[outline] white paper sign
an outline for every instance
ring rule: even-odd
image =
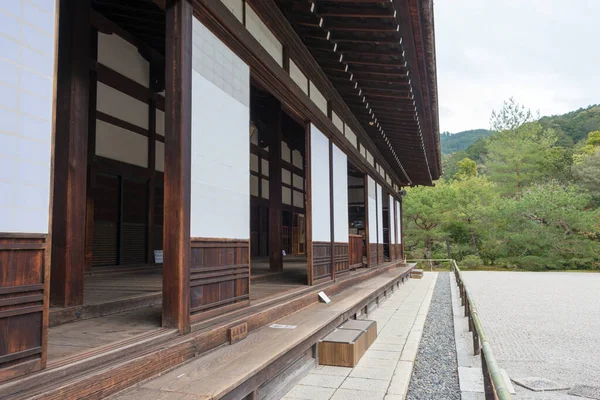
[[[157,264],[162,264],[163,262],[163,250],[154,250],[154,256],[156,265]]]
[[[298,326],[291,325],[273,324],[269,326],[271,327],[269,328],[280,329],[294,329]]]
[[[326,293],[322,291],[318,293],[319,299],[321,301],[327,304],[331,302],[331,299],[325,294]]]

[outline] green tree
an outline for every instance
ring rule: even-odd
[[[586,268],[596,268],[600,259],[600,242],[596,236],[600,225],[600,216],[597,210],[588,209],[590,198],[571,185],[566,186],[556,181],[546,183],[534,185],[526,189],[520,199],[505,199],[498,211],[502,213],[504,221],[503,231],[506,238],[506,250],[508,258],[515,264],[535,269]]]
[[[443,157],[442,165],[444,177],[448,179],[453,177],[458,171],[458,162],[467,157],[467,153],[464,151],[457,151],[459,152],[452,153]]]
[[[487,228],[484,222],[485,211],[492,203],[496,195],[496,190],[494,185],[485,177],[470,176],[465,176],[461,179],[452,181],[448,187],[447,202],[451,202],[451,206],[448,212],[448,216],[451,221],[462,223],[469,235],[469,244],[471,248],[471,252],[476,255],[479,253],[478,249],[480,233]]]
[[[493,110],[491,115],[490,122],[491,130],[499,132],[515,131],[525,124],[536,120],[531,110],[520,104],[512,97],[503,102],[503,106],[499,111]]]
[[[574,164],[579,164],[583,163],[586,158],[595,155],[600,149],[600,131],[594,131],[589,133],[587,138],[581,147],[577,150],[573,156],[573,160]]]
[[[450,198],[448,185],[444,179],[440,179],[434,188],[426,187],[416,187],[407,189],[407,195],[403,203],[403,211],[404,217],[407,222],[405,227],[406,231],[407,243],[409,244],[414,241],[415,247],[419,242],[423,243],[423,252],[424,258],[432,258],[434,239],[439,237],[442,234],[441,227],[446,217],[446,213],[450,206],[449,199]]]
[[[519,196],[526,186],[544,177],[553,176],[557,173],[554,167],[558,165],[557,160],[564,158],[564,148],[554,146],[557,140],[556,136],[552,130],[544,130],[540,123],[532,120],[534,115],[529,110],[517,103],[511,98],[499,112],[493,111],[491,120],[492,126],[499,133],[489,138],[487,145],[488,154],[484,163],[490,180],[497,183],[503,194]]]
[[[476,162],[468,158],[465,158],[457,163],[458,169],[457,173],[454,176],[455,179],[467,179],[477,177],[478,174]]]
[[[596,205],[600,203],[600,151],[597,151],[594,155],[586,157],[581,163],[573,165],[572,170],[574,178],[581,188],[592,196],[595,200]]]

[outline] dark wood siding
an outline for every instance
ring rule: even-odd
[[[117,265],[119,258],[119,233],[120,195],[120,181],[118,176],[113,175],[97,174],[95,178],[95,187],[93,188],[94,204],[94,219],[92,261],[92,266],[113,265]]]
[[[334,256],[335,270],[335,274],[341,274],[349,271],[349,243],[334,243]]]
[[[331,278],[332,271],[331,244],[330,242],[313,242],[313,280],[317,280],[325,278]]]
[[[147,217],[148,195],[147,182],[127,179],[122,179],[122,202],[121,225],[120,260],[120,264],[141,264],[146,262],[147,224]]]
[[[2,234],[0,238],[0,382],[42,368],[43,364],[43,340],[45,327],[43,318],[44,302],[49,300],[45,292],[46,282],[46,238],[29,235],[25,237],[20,235]]]
[[[250,275],[249,252],[249,242],[245,240],[191,239],[190,297],[191,313],[196,314],[203,313],[216,307],[240,303],[249,300],[249,283]]]

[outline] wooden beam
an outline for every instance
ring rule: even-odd
[[[380,19],[394,19],[394,10],[390,9],[353,9],[337,7],[317,6],[316,13],[322,17],[356,18],[365,19],[369,18]]]
[[[166,55],[165,59],[166,71],[165,88],[166,88],[164,196],[164,246],[163,281],[163,313],[162,326],[172,328],[177,328],[181,334],[190,332],[190,272],[191,254],[190,227],[191,149],[192,55],[192,7],[188,0],[174,0],[167,3],[166,22]]]
[[[246,62],[250,65],[253,71],[253,77],[275,96],[290,108],[294,108],[304,119],[312,121],[325,135],[334,137],[334,143],[340,147],[356,165],[367,171],[374,171],[373,167],[367,163],[358,151],[314,104],[266,51],[248,32],[220,0],[195,1],[196,10],[194,15],[198,18]],[[251,4],[253,9],[262,16],[267,25],[290,50],[290,55],[306,75],[321,91],[324,96],[332,101],[335,110],[357,135],[360,142],[364,143],[374,157],[378,157],[392,173],[396,182],[407,182],[407,179],[399,177],[397,168],[390,167],[389,161],[382,156],[380,151],[366,134],[362,125],[352,113],[304,44],[297,33],[285,18],[273,0],[247,0],[247,4]]]
[[[89,23],[91,4],[90,0],[63,0],[60,4],[60,14],[58,55],[57,97],[53,200],[52,221],[51,300],[52,306],[69,307],[83,304],[83,283],[85,260],[85,239],[87,198],[86,193],[88,146],[90,77],[90,48],[91,28]]]
[[[371,32],[376,33],[385,32],[389,33],[398,31],[397,25],[391,26],[388,24],[384,25],[375,23],[375,22],[364,24],[349,24],[345,22],[340,22],[336,23],[328,23],[324,24],[324,29],[332,31],[345,32]]]

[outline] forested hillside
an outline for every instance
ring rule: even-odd
[[[491,131],[484,129],[477,129],[473,130],[464,131],[453,134],[446,132],[442,133],[441,136],[440,141],[442,153],[444,155],[463,150],[465,150],[480,138],[486,138],[491,135]]]
[[[491,115],[491,127],[494,134],[486,138],[481,137],[468,147],[444,156],[444,177],[433,187],[409,188],[403,203],[406,228],[405,247],[410,258],[457,258],[465,268],[485,265],[532,270],[575,269],[600,269],[600,106],[592,106],[563,115],[537,118],[529,110],[511,99]]]

